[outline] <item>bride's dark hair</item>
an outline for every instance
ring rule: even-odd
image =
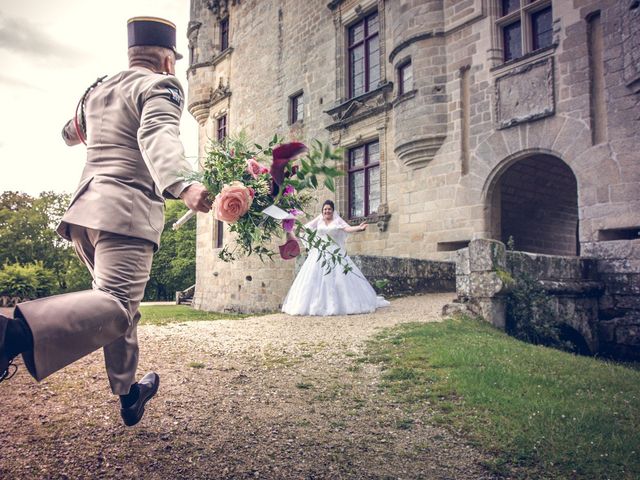
[[[324,206],[329,205],[335,212],[335,209],[334,202],[330,200],[326,200],[323,204],[323,209],[324,207]]]

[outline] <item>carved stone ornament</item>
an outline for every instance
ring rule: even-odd
[[[206,4],[208,9],[212,11],[212,12],[219,20],[224,18],[229,15],[229,7],[230,3],[233,6],[240,4],[240,0],[207,0]]]
[[[409,167],[418,168],[424,167],[427,163],[431,161],[434,157],[446,138],[446,135],[433,135],[429,136],[407,142],[396,147],[394,152],[403,164]]]
[[[391,214],[389,213],[389,209],[387,204],[379,204],[377,211],[377,225],[378,229],[382,232],[386,231]]]
[[[327,130],[332,131],[344,128],[351,124],[388,110],[392,107],[388,97],[388,92],[394,88],[392,82],[387,82],[376,89],[363,95],[348,100],[333,108],[326,111],[333,119],[334,123],[328,126]]]
[[[231,92],[228,85],[224,85],[221,77],[218,87],[216,89],[210,88],[208,98],[192,102],[188,107],[188,109],[191,114],[202,127],[208,118],[211,107],[231,95]]]
[[[503,129],[518,124],[549,116],[555,113],[554,81],[553,68],[553,57],[548,57],[541,60],[515,68],[507,74],[495,80],[495,104],[497,124],[497,129]]]

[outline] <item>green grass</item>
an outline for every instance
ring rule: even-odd
[[[246,318],[251,315],[199,311],[184,305],[149,305],[140,307],[141,316],[140,325],[155,325],[160,326],[178,322],[197,321],[204,321],[238,319]]]
[[[382,362],[384,367],[382,387],[403,403],[407,412],[414,412],[429,401],[437,410],[436,421],[462,432],[481,448],[494,454],[496,461],[488,466],[498,473],[507,472],[513,467],[530,472],[531,478],[630,479],[640,478],[640,373],[637,369],[596,359],[576,356],[563,352],[518,341],[482,321],[459,318],[436,324],[409,324],[386,332],[370,344],[367,361]]]

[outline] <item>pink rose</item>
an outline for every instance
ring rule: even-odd
[[[278,146],[273,149],[273,160],[270,171],[274,181],[278,186],[281,185],[284,180],[284,170],[287,164],[293,159],[307,151],[309,149],[303,143],[297,142],[290,142],[292,143],[283,144]]]
[[[216,195],[214,202],[215,214],[216,218],[227,223],[234,223],[248,211],[253,201],[250,190],[245,185],[238,181],[235,181],[230,184],[224,186],[221,192]]]
[[[247,166],[246,170],[255,180],[259,175],[264,174],[269,172],[269,169],[255,160],[255,158],[251,158],[247,160]]]
[[[284,244],[278,247],[279,249],[281,258],[285,260],[292,259],[296,257],[300,254],[300,247],[296,238],[294,237],[290,239]]]
[[[293,229],[295,224],[295,219],[286,219],[282,221],[282,225],[283,229],[287,232],[292,232]],[[295,209],[291,209],[290,208],[289,213],[294,216],[298,216],[302,214],[303,212],[299,210]]]

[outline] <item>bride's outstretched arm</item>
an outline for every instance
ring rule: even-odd
[[[348,233],[358,232],[365,231],[368,225],[366,222],[362,222],[360,225],[356,226],[347,226],[343,228],[344,231]]]

